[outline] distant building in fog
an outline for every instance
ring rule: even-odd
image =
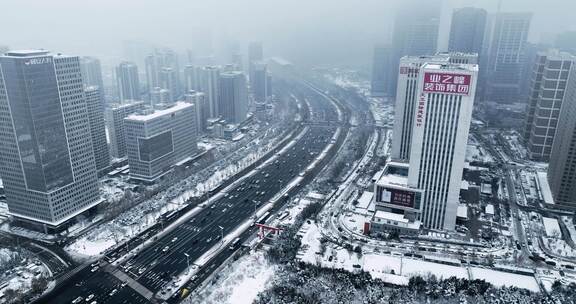
[[[103,104],[105,104],[105,98],[101,67],[100,60],[94,57],[81,57],[81,67],[83,82],[86,87],[90,87],[95,86],[99,88],[100,94],[100,98]]]
[[[237,72],[225,72],[220,74],[219,82],[218,86],[219,90],[219,96],[218,96],[220,115],[227,123],[240,123],[245,120],[248,112],[248,98],[246,88],[246,80],[245,75],[241,72],[235,71]]]
[[[139,100],[141,99],[139,78],[138,73],[138,69],[136,65],[132,63],[128,62],[123,62],[116,67],[116,76],[119,95],[120,99],[122,102],[130,100]]]
[[[481,54],[486,26],[487,14],[486,10],[479,8],[465,7],[463,8],[455,9],[452,16],[448,50],[454,52],[460,52]]]
[[[393,69],[395,66],[393,59],[393,50],[391,46],[375,46],[373,53],[372,71],[371,88],[371,95],[375,97],[391,96],[395,90],[393,87],[395,84],[393,80],[395,78],[392,74]]]
[[[96,169],[100,172],[107,169],[110,165],[110,154],[106,136],[104,113],[104,106],[101,100],[99,87],[93,86],[91,87],[87,87],[84,91],[87,105],[88,119],[90,126],[90,132],[95,159]]]

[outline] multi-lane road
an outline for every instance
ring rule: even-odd
[[[218,246],[222,237],[230,233],[239,226],[254,217],[255,210],[268,202],[315,161],[328,145],[339,145],[345,136],[345,132],[340,132],[338,139],[334,142],[333,137],[342,121],[341,112],[323,95],[303,85],[297,85],[301,101],[308,105],[301,108],[311,111],[310,115],[304,114],[304,124],[310,123],[309,118],[317,118],[305,130],[304,136],[299,137],[291,147],[275,155],[273,160],[248,176],[193,216],[140,251],[136,256],[132,256],[115,266],[109,263],[127,253],[128,247],[137,245],[147,237],[151,238],[159,231],[158,227],[139,240],[135,240],[123,247],[111,252],[98,263],[87,265],[38,301],[42,303],[71,303],[76,299],[83,303],[142,303],[158,301],[154,295],[166,290],[173,277],[185,271],[187,267],[210,250]],[[197,277],[186,285],[191,290],[221,263],[232,254],[233,250],[225,249],[208,262],[201,265]],[[295,188],[300,188],[323,168],[337,149],[333,148],[314,170],[309,170],[303,181]],[[271,211],[279,210],[285,200],[281,198]],[[254,227],[240,235],[242,239],[254,232]],[[322,113],[321,121],[318,121],[317,111]],[[174,298],[170,302],[178,300]]]

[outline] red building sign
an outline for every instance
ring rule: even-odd
[[[424,76],[424,86],[423,91],[430,93],[446,93],[462,95],[469,95],[470,91],[471,75],[461,74],[436,73],[426,72]]]

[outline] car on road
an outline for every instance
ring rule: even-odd
[[[212,237],[210,237],[206,239],[206,243],[210,243],[212,241]]]
[[[163,252],[167,252],[169,250],[169,246],[167,246],[163,248],[162,251]]]
[[[96,296],[94,294],[90,294],[86,299],[85,301],[88,302],[94,298]]]
[[[129,282],[125,281],[121,284],[121,287],[125,287],[128,283]]]
[[[76,304],[81,302],[83,299],[84,298],[80,296],[76,298],[72,301],[72,304]]]
[[[96,266],[92,268],[91,271],[92,272],[94,272],[98,270],[99,268],[99,266]]]
[[[171,241],[173,243],[177,241],[178,239],[178,237],[174,237]]]
[[[115,295],[118,291],[117,289],[113,289],[109,294],[109,296],[111,296]]]

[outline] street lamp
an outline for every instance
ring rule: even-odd
[[[189,272],[190,268],[189,258],[189,254],[185,253],[183,254],[186,256],[187,266],[187,273]]]
[[[223,236],[224,238],[223,234],[224,228],[221,226],[217,226],[220,228],[221,232],[221,240],[223,243]]]

